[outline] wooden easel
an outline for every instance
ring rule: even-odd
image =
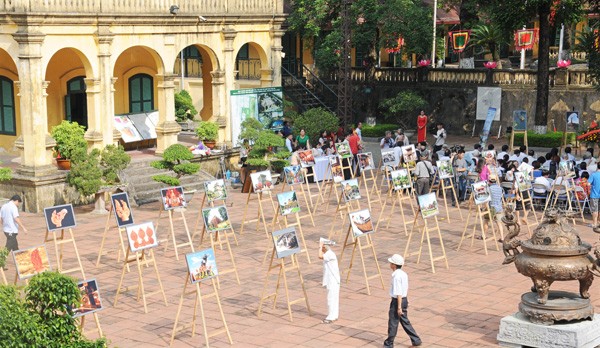
[[[528,144],[527,131],[513,131],[511,134],[509,146],[511,152],[514,151],[515,148],[514,143],[515,134],[523,134],[523,140],[525,147],[529,148],[528,147]]]
[[[270,190],[262,191],[257,194],[258,207],[257,216],[255,219],[247,220],[247,216],[249,204],[253,199],[251,198],[253,193],[252,191],[248,193],[244,210],[240,231],[240,235],[242,235],[244,230],[245,225],[251,223],[256,222],[256,230],[259,231],[259,225],[261,221],[265,232],[268,238],[268,230],[266,221],[264,213],[263,201],[269,201],[274,212],[275,208]]]
[[[309,199],[310,193],[306,193],[302,184],[299,184],[295,185],[290,185],[291,189],[298,194],[299,193],[301,193],[304,199],[304,201],[306,205],[306,214],[304,215],[299,215],[299,218],[309,218],[313,227],[315,227],[314,219],[313,218],[312,207],[309,203]],[[301,188],[298,191],[297,187]],[[284,192],[283,189],[282,192]]]
[[[363,170],[361,175],[363,184],[364,184],[366,193],[369,210],[373,210],[371,203],[377,203],[381,204],[381,197],[377,183],[377,178],[373,168],[369,170]],[[369,182],[373,184],[371,188],[367,185]],[[377,199],[370,197],[376,195]],[[367,172],[370,174],[368,179],[367,176]]]
[[[443,179],[439,178],[439,170],[435,173],[434,181],[438,179],[438,190],[441,189],[442,194],[444,202],[446,213],[446,217],[448,222],[450,221],[450,217],[447,199],[446,191],[451,189],[452,196],[454,199],[457,211],[459,212],[460,220],[463,221],[462,213],[460,207],[454,185],[454,181],[452,177]],[[429,193],[435,188],[431,185]],[[448,180],[449,184],[445,181]]]
[[[123,233],[127,233],[125,227],[118,227],[116,223],[112,224],[109,222],[114,218],[113,213],[113,206],[111,205],[109,212],[107,216],[105,226],[101,243],[96,263],[96,267],[100,265],[101,257],[104,255],[103,250],[106,238],[110,229],[112,232],[111,226],[116,227],[119,238],[120,244],[120,249],[118,250],[117,261],[118,263],[121,259],[121,255],[123,258],[126,252],[125,242],[123,237]],[[129,265],[127,266],[127,271],[130,272]]]
[[[194,229],[194,231],[191,238],[192,244],[198,231],[198,227],[200,223],[201,220],[203,220],[203,210],[206,197],[206,194],[205,194],[201,204],[195,224]],[[206,232],[206,226],[202,223],[202,228],[200,242],[200,246],[203,242],[203,239]],[[238,241],[232,226],[231,228],[231,232],[235,241],[236,245],[238,245]],[[217,201],[218,200],[214,200],[208,203],[211,208],[215,208],[215,201]],[[226,200],[225,199],[219,201],[222,201],[222,205],[226,206]]]
[[[176,260],[179,260],[179,254],[178,249],[186,246],[190,247],[193,252],[194,250],[193,245],[186,219],[185,214],[186,208],[182,207],[178,207],[176,208],[167,210],[168,217],[173,246],[175,251]],[[176,239],[174,226],[173,219],[174,212],[177,212],[181,214],[181,219],[183,222],[185,232],[187,237],[187,241],[182,243],[178,244]],[[159,224],[161,217],[162,213],[165,209],[161,203],[161,209],[159,210],[159,214],[156,225],[155,230],[158,231]],[[166,252],[168,248],[168,241],[165,245],[164,251]]]
[[[186,291],[189,284],[190,275],[188,270],[186,279],[180,299],[178,308],[173,328],[169,346],[172,346],[176,334],[190,327],[192,328],[192,339],[195,335],[196,327],[196,316],[198,304],[200,305],[200,313],[202,321],[203,330],[206,346],[209,347],[209,338],[225,333],[228,338],[229,344],[233,344],[233,341],[227,325],[219,296],[215,278],[210,279],[213,287],[213,292],[203,296],[201,290],[200,283],[191,284],[194,288],[192,291]],[[207,321],[204,309],[204,305],[203,301],[212,297],[216,298],[216,302],[218,307],[223,325],[223,329],[219,330],[212,329],[209,335],[206,323]],[[192,321],[190,325],[183,325],[178,328],[179,319],[186,295],[189,295],[194,293],[194,303]]]
[[[359,254],[368,295],[370,295],[370,287],[369,280],[379,278],[383,289],[385,290],[385,287],[383,279],[372,239],[370,234],[363,236],[355,237],[352,231],[351,224],[348,228],[340,256],[339,263],[341,264],[345,249],[352,246],[352,253],[349,266],[348,267],[346,279],[346,283],[348,283],[357,249]],[[369,276],[367,272],[363,250],[370,249],[372,252],[374,261],[377,269],[377,273]],[[361,239],[366,239],[366,244],[361,243]]]
[[[426,238],[430,259],[432,273],[435,273],[434,261],[444,260],[447,270],[449,267],[438,220],[436,215],[433,217],[435,221],[435,226],[429,227],[427,219],[423,219],[421,214],[418,212],[415,216],[411,230],[409,234],[403,257],[406,259],[411,256],[417,255],[417,262],[419,264],[422,252],[423,244]],[[434,258],[431,245],[430,232],[434,232],[437,231],[437,232],[442,252],[442,255]],[[421,238],[418,252],[409,253],[410,245],[415,229],[416,227],[421,233]],[[417,223],[420,219],[424,223],[422,224]]]
[[[261,317],[263,304],[268,298],[273,298],[273,309],[275,308],[280,285],[282,282],[285,292],[289,317],[291,322],[293,322],[292,311],[291,305],[305,301],[309,316],[312,315],[306,289],[302,275],[300,270],[300,266],[295,254],[290,255],[291,262],[290,266],[286,266],[284,258],[280,258],[279,261],[275,261],[276,249],[273,247],[270,261],[258,308],[258,317]],[[298,275],[304,296],[295,300],[290,300],[290,297],[286,273],[286,272],[296,270]],[[269,282],[271,271],[277,269],[278,269],[276,286],[274,292],[268,294],[266,293]]]
[[[483,242],[485,254],[488,255],[487,241],[492,240],[497,251],[499,250],[494,226],[494,222],[488,202],[481,204],[475,204],[473,196],[472,194],[469,203],[469,213],[467,219],[457,250],[459,251],[465,237],[471,238],[471,247],[473,246],[476,234],[477,220],[479,220],[479,226],[481,229],[481,238]],[[489,219],[489,223],[492,231],[492,236],[486,237],[483,220],[486,215]],[[470,220],[473,215],[473,226],[471,234],[467,237],[466,234]]]
[[[560,193],[556,189],[557,186],[563,186],[565,189],[564,195],[566,196],[566,203],[568,206],[568,211],[573,211],[572,199],[575,197],[576,193],[573,189],[575,185],[573,177],[562,177],[560,184],[555,184],[558,179],[554,181],[551,190],[547,196],[546,203],[544,208],[544,212],[547,211],[550,201],[552,201],[550,208],[554,208],[557,204]],[[585,218],[583,212],[583,210],[579,202],[579,200],[575,199],[578,208],[583,222],[585,222]],[[573,224],[576,225],[574,217],[571,217]]]
[[[403,205],[404,201],[407,201],[411,209],[413,216],[415,215],[415,210],[413,204],[416,200],[414,192],[411,188],[407,188],[398,190],[395,190],[393,185],[390,185],[388,192],[384,201],[382,207],[375,229],[378,230],[380,222],[381,222],[386,212],[386,208],[388,200],[392,200],[391,211],[387,215],[386,229],[388,229],[390,225],[391,218],[394,214],[396,207],[396,203],[400,207],[400,211],[402,216],[402,224],[404,225],[405,235],[408,236],[408,225],[414,222],[407,221],[405,214]],[[412,180],[409,174],[409,180],[412,188]]]
[[[4,285],[8,285],[8,284],[4,271],[2,267],[0,267],[0,275]]]
[[[312,173],[308,173],[308,169],[307,171],[303,166],[302,170],[306,170],[305,175],[304,173],[305,178],[304,183],[306,187],[307,194],[310,202],[310,208],[307,209],[313,209],[313,214],[316,213],[316,208],[319,202],[323,200],[321,185],[319,181],[317,180],[314,166],[310,166],[312,167]],[[313,194],[309,180],[311,178],[312,178],[318,190]],[[312,198],[316,198],[315,202]]]
[[[225,230],[210,232],[209,235],[211,243],[211,248],[216,251],[215,245],[218,244],[222,251],[223,248],[223,244],[225,244],[231,260],[232,264],[232,269],[227,270],[223,270],[223,268],[219,266],[219,275],[222,275],[230,273],[234,273],[237,281],[238,285],[240,284],[239,276],[238,274],[234,256],[230,245],[227,230],[226,228]],[[234,228],[230,227],[231,231],[233,235],[233,229]],[[204,235],[204,229],[203,232]]]
[[[360,200],[353,200],[346,202],[343,197],[343,191],[338,196],[336,196],[337,200],[337,205],[336,210],[333,215],[332,223],[328,237],[329,240],[335,240],[333,239],[340,231],[340,235],[343,231],[343,227],[337,230],[335,228],[338,215],[341,219],[340,226],[343,226],[349,213],[353,210],[360,210]],[[354,202],[356,202],[356,206],[354,206]]]
[[[308,263],[311,263],[310,255],[308,251],[307,244],[306,244],[302,229],[300,217],[298,213],[293,213],[295,214],[290,214],[282,216],[284,223],[284,228],[293,227],[298,227],[297,231],[299,235],[302,242],[303,249],[299,250],[304,253],[305,251]],[[272,223],[272,229],[274,233],[276,224],[282,228],[279,220],[280,212],[280,207],[278,206],[274,217]],[[290,215],[295,215],[296,219],[296,223],[289,223],[288,216]],[[267,248],[268,253],[269,248]],[[266,260],[266,254],[265,257]]]
[[[153,251],[153,249],[144,249],[140,252],[136,252],[133,258],[130,257],[131,252],[131,248],[128,247],[123,263],[122,271],[119,283],[117,289],[113,306],[116,308],[118,301],[119,294],[123,291],[127,291],[136,287],[137,289],[136,301],[139,301],[140,293],[142,298],[144,307],[144,312],[148,314],[146,297],[161,293],[166,307],[168,305],[166,297],[161,281]],[[152,293],[146,294],[143,281],[143,266],[149,266],[152,265],[155,271],[160,290]],[[136,262],[138,273],[138,283],[136,286],[128,287],[121,289],[126,271],[127,264],[131,263]]]

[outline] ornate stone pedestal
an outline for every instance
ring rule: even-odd
[[[593,320],[586,320],[573,323],[568,323],[564,324],[556,323],[550,326],[540,324],[532,323],[527,317],[520,313],[502,318],[499,331],[497,338],[500,346],[511,347],[574,348],[592,348],[600,345],[600,314],[594,315]]]
[[[520,312],[524,314],[534,323],[546,325],[551,325],[555,322],[560,321],[570,321],[577,320],[592,319],[594,314],[594,309],[589,298],[587,299],[581,298],[578,294],[562,291],[550,291],[548,297],[546,304],[540,304],[536,293],[532,292],[526,293],[522,295],[519,307]]]

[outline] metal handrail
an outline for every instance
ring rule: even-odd
[[[282,65],[281,69],[285,76],[290,77],[295,82],[294,85],[302,87],[304,90],[306,92],[316,100],[320,104],[329,111],[334,112],[328,106],[309,89],[300,81],[284,67]],[[284,79],[282,79],[282,84],[286,85],[285,84]]]
[[[307,67],[303,64],[302,65],[303,70],[303,74],[304,76],[304,71],[306,71],[310,74],[311,78],[311,80],[316,80],[321,88],[322,90],[323,88],[327,91],[337,100],[338,97],[336,93],[326,84]]]

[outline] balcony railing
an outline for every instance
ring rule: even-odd
[[[571,59],[574,59],[579,61],[583,61],[587,60],[587,53],[585,52],[578,52],[570,51],[569,54]],[[549,55],[550,59],[556,60],[558,59],[559,47],[553,46],[552,45],[549,49]]]
[[[74,13],[107,14],[164,14],[168,15],[170,6],[176,3],[179,8],[179,14],[183,15],[187,14],[198,15],[234,13],[232,14],[283,14],[283,0],[268,1],[264,0],[179,0],[175,2],[168,0],[43,0],[0,0],[0,13],[65,13],[70,14]]]
[[[261,63],[260,59],[256,58],[250,58],[246,59],[240,59],[236,60],[236,71],[237,69],[236,79],[251,80],[260,80],[261,76]]]
[[[197,58],[184,58],[184,77],[202,78],[202,60]],[[174,66],[174,74],[181,77],[181,61],[179,57],[177,57]]]

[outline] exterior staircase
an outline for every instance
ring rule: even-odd
[[[128,195],[139,205],[140,205],[160,200],[160,190],[166,187],[165,184],[160,183],[153,180],[152,176],[159,174],[164,174],[170,172],[167,170],[162,170],[156,169],[150,166],[150,162],[157,160],[159,158],[138,158],[132,160],[129,166],[122,172],[120,177],[122,182],[128,185],[127,188]],[[202,170],[197,175],[183,176],[180,180],[185,192],[196,190],[203,191],[203,185],[205,181],[213,180],[216,178]],[[188,201],[191,198],[187,197]]]
[[[337,112],[337,94],[307,67],[302,64],[300,69],[297,69],[302,72],[297,75],[292,73],[284,67],[282,67],[282,84],[284,95],[294,102],[301,112],[314,108],[321,107],[333,113]]]

